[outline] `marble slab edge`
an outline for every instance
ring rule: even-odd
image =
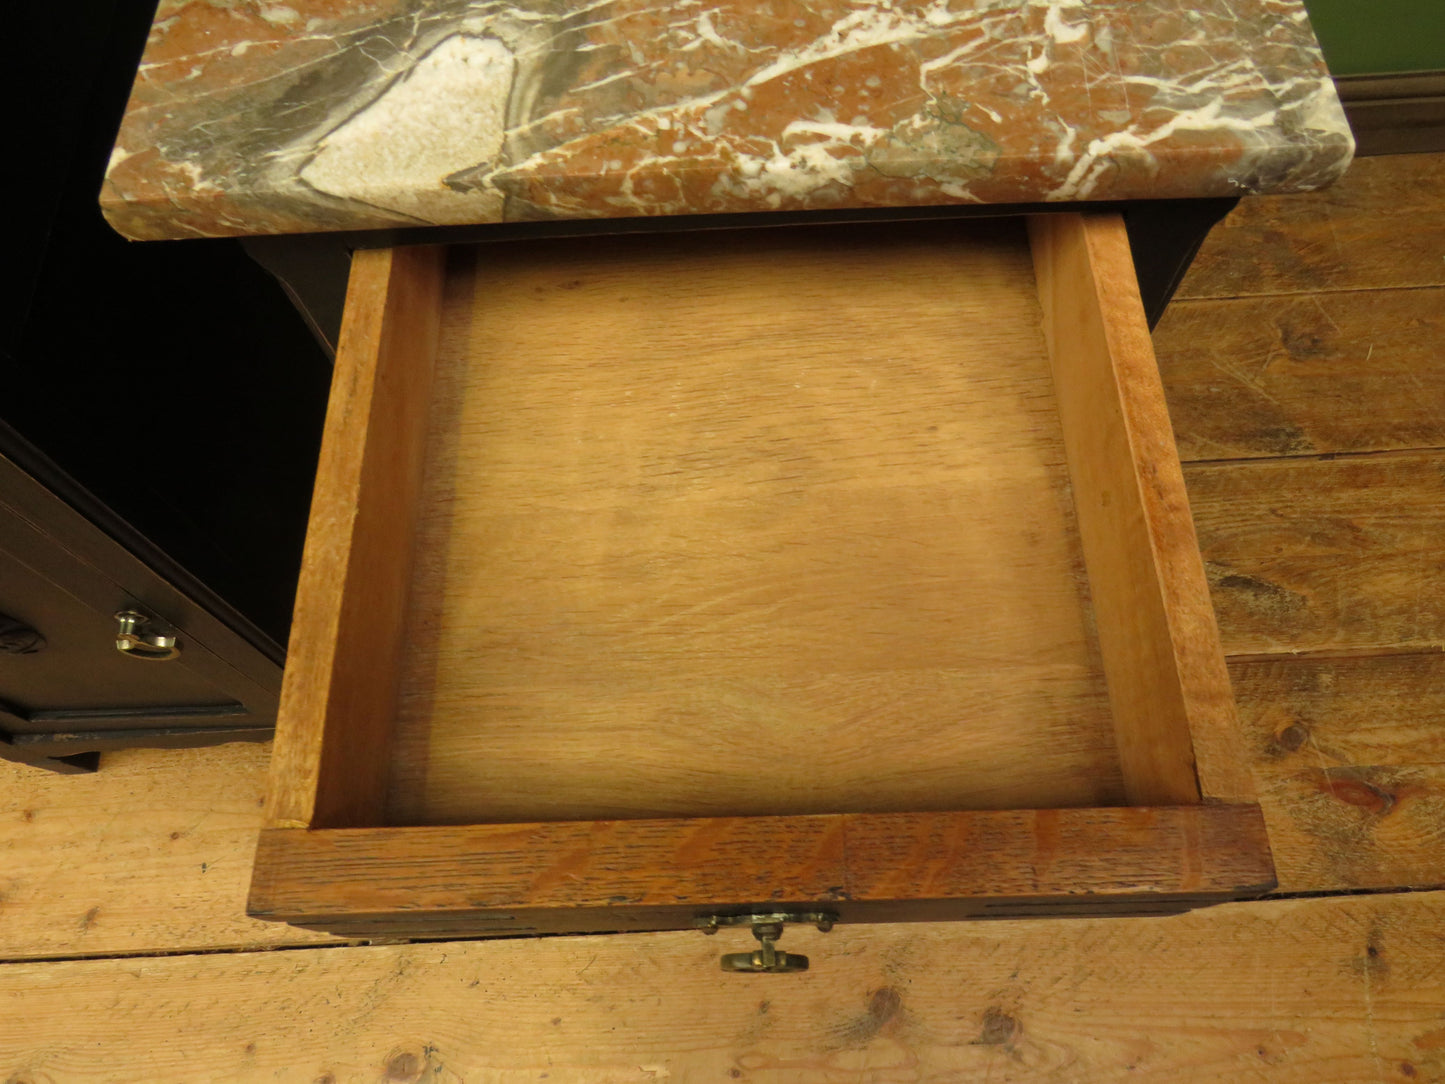
[[[462,0],[235,0],[161,0],[102,188],[101,209],[117,231],[136,240],[576,219],[898,207],[1214,197],[1313,190],[1332,183],[1349,164],[1355,144],[1300,0],[961,0],[837,2]]]

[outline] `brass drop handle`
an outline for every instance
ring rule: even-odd
[[[169,661],[179,656],[181,649],[175,629],[153,618],[134,610],[123,610],[114,615],[118,623],[115,645],[116,650],[129,657],[151,661]]]
[[[697,925],[705,934],[713,934],[723,926],[748,925],[761,946],[752,952],[730,953],[721,955],[720,964],[723,971],[765,973],[788,973],[808,970],[810,962],[808,956],[777,950],[776,941],[783,935],[785,923],[802,923],[814,925],[822,932],[830,931],[836,921],[836,915],[820,912],[720,916],[708,916],[697,921]]]

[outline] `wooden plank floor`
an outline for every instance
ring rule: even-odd
[[[741,932],[359,946],[245,919],[242,908],[256,832],[266,747],[110,754],[96,777],[57,777],[0,763],[0,1081],[628,1081],[885,1082],[994,1080],[1445,1081],[1445,890],[1445,818],[1445,342],[1440,321],[1445,264],[1445,155],[1363,160],[1329,193],[1247,202],[1212,238],[1155,336],[1246,733],[1280,871],[1280,893],[1317,896],[1226,906],[1175,918],[839,928],[830,934],[790,930],[784,945],[814,954],[815,970],[804,976],[722,976],[712,957],[744,946]]]
[[[1199,534],[1284,892],[1445,885],[1445,464],[1445,154],[1361,158],[1337,187],[1308,197],[1247,200],[1212,235],[1154,335]]]
[[[130,1080],[445,1081],[647,1082],[662,1081],[844,1082],[1157,1080],[1438,1081],[1445,1075],[1445,1032],[1440,987],[1445,981],[1445,892],[1242,904],[1174,918],[898,925],[787,933],[817,964],[804,975],[736,976],[717,970],[716,951],[742,947],[746,932],[682,933],[378,946],[7,965],[0,974],[7,1033],[27,1026],[0,1046],[10,1081]]]

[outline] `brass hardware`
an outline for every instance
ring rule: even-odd
[[[115,645],[117,650],[129,657],[151,661],[167,661],[178,657],[181,650],[175,630],[166,624],[137,611],[123,610],[114,615],[118,623]]]
[[[780,912],[766,914],[716,915],[698,919],[696,925],[706,934],[712,935],[725,926],[749,926],[761,947],[751,952],[722,954],[719,964],[724,971],[774,973],[800,972],[809,969],[808,956],[778,950],[775,943],[782,936],[786,923],[815,925],[822,933],[831,930],[836,921],[836,916],[825,912]]]

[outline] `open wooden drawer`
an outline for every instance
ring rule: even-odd
[[[808,910],[850,921],[1169,912],[1264,892],[1275,883],[1267,839],[1236,735],[1233,701],[1121,219],[1064,212],[1030,219],[765,230],[369,251],[355,257],[292,635],[250,914],[350,936],[418,937],[690,927],[709,916]]]

